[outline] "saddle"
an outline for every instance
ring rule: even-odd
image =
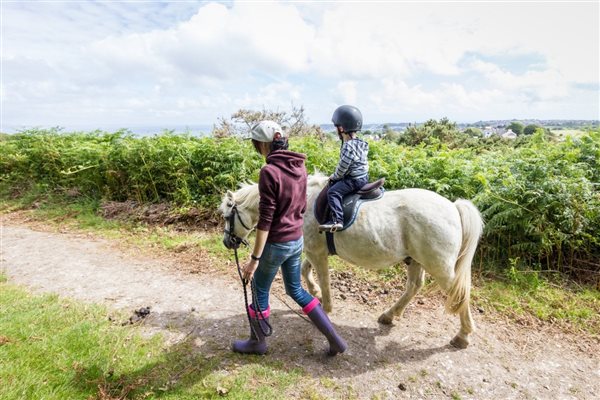
[[[374,182],[366,184],[358,191],[344,196],[342,203],[344,219],[343,224],[343,228],[336,231],[339,232],[349,228],[355,221],[361,204],[367,201],[371,201],[380,199],[384,193],[383,185],[385,181],[385,177]],[[315,217],[320,224],[327,222],[330,212],[330,208],[328,203],[327,194],[329,186],[327,185],[320,193],[315,201],[314,212]]]

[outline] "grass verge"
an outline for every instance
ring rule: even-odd
[[[175,399],[220,398],[225,395],[230,399],[278,399],[281,393],[298,382],[303,375],[302,370],[289,368],[268,360],[251,357],[243,359],[232,354],[210,355],[196,346],[193,336],[166,348],[160,336],[144,339],[137,326],[122,326],[109,321],[107,310],[100,306],[86,305],[51,295],[32,295],[20,288],[7,283],[6,277],[0,276],[0,399],[11,399]]]
[[[474,300],[515,320],[526,322],[533,319],[556,325],[568,331],[584,332],[600,339],[600,291],[591,287],[579,286],[570,281],[562,280],[556,277],[541,277],[535,272],[518,272],[517,276],[526,277],[521,280],[487,279],[480,279],[473,292]],[[527,277],[532,274],[536,274],[534,278]]]

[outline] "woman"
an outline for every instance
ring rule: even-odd
[[[243,278],[247,280],[254,279],[257,304],[252,304],[248,307],[251,318],[251,331],[249,340],[238,340],[233,343],[233,351],[248,354],[264,354],[267,350],[265,334],[269,326],[269,291],[276,273],[281,265],[286,293],[300,306],[310,319],[329,341],[330,348],[328,354],[335,355],[346,350],[347,344],[336,332],[318,300],[309,294],[301,285],[301,256],[303,248],[303,217],[306,207],[306,197],[307,175],[304,163],[306,156],[288,150],[288,141],[279,125],[272,121],[263,121],[252,128],[252,142],[257,152],[266,157],[266,165],[261,169],[259,179],[259,216],[254,247],[249,260],[242,267]]]

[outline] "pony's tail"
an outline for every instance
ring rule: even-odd
[[[459,199],[454,202],[459,212],[462,226],[462,243],[460,252],[455,265],[455,278],[448,293],[448,297],[445,306],[446,310],[450,313],[455,314],[459,313],[469,306],[471,283],[471,266],[478,242],[483,230],[483,220],[478,210],[469,200]]]

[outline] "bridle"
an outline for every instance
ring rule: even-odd
[[[225,232],[229,238],[229,242],[233,249],[237,249],[241,244],[248,245],[248,241],[238,236],[234,233],[235,227],[235,220],[237,219],[240,223],[246,230],[250,231],[254,229],[247,226],[241,218],[237,209],[237,205],[234,204],[228,217],[227,218],[229,227],[225,231]]]

